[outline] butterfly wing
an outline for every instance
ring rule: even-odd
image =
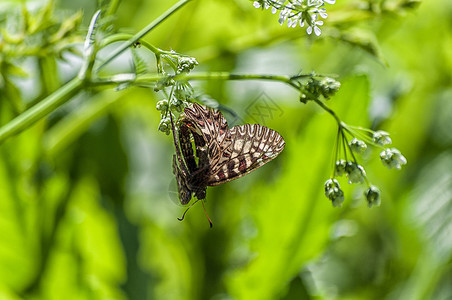
[[[226,120],[220,111],[209,109],[194,102],[193,105],[184,109],[185,115],[183,121],[185,121],[188,127],[190,127],[192,131],[202,136],[204,141],[208,149],[212,143],[221,144],[228,134],[229,128]]]
[[[216,186],[241,177],[262,166],[273,159],[281,153],[285,145],[285,141],[279,133],[264,126],[257,124],[244,124],[246,125],[235,126],[229,130],[229,134],[227,147],[218,149],[219,153],[216,162],[212,164],[210,176],[208,183],[209,186]]]
[[[177,140],[174,125],[171,118],[171,120],[174,142],[176,150],[176,155],[173,156],[173,173],[176,178],[178,189],[179,198],[182,205],[187,205],[190,201],[193,194],[199,199],[204,199],[206,195],[207,181],[209,170],[209,163],[204,148],[200,149],[196,149],[196,153],[195,153],[192,145],[193,141],[198,145],[205,144],[202,136],[193,131],[182,122],[177,132]]]
[[[182,205],[185,205],[189,203],[191,199],[192,194],[187,182],[185,172],[182,171],[178,164],[178,160],[175,154],[173,157],[173,174],[175,175],[178,189],[179,199]]]
[[[283,149],[285,145],[284,140],[279,133],[264,126],[257,124],[248,124],[237,126],[229,129],[226,121],[221,112],[208,109],[194,102],[193,106],[185,109],[185,122],[190,129],[203,137],[203,141],[195,142],[197,148],[200,148],[207,153],[208,161],[210,168],[207,185],[212,186],[218,185],[241,177],[258,168],[276,157]]]

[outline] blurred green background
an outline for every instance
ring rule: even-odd
[[[255,8],[249,0],[197,0],[187,5],[145,38],[160,48],[195,56],[200,64],[195,71],[228,71],[238,73],[295,74],[301,71],[338,75],[343,87],[328,103],[347,124],[389,131],[394,144],[407,158],[409,164],[400,171],[386,169],[380,162],[377,150],[365,157],[363,163],[369,177],[382,191],[382,206],[369,209],[362,196],[364,187],[351,186],[341,180],[346,196],[343,208],[334,208],[324,195],[323,186],[331,171],[332,150],[337,130],[333,119],[313,103],[302,104],[293,90],[281,84],[258,81],[226,82],[215,81],[193,82],[195,87],[235,111],[240,118],[224,113],[230,123],[255,122],[246,109],[267,101],[277,105],[279,112],[259,122],[276,130],[286,139],[286,148],[277,159],[245,177],[207,191],[207,209],[215,226],[210,230],[200,204],[192,208],[183,222],[177,221],[184,209],[174,199],[175,184],[171,167],[174,148],[171,138],[157,130],[161,116],[154,106],[160,98],[149,89],[89,90],[81,93],[46,119],[0,145],[0,299],[382,299],[452,299],[452,1],[424,0],[417,9],[390,13],[368,12],[366,5],[383,1],[342,1],[326,6],[328,14],[321,37],[308,36],[303,28],[290,29],[277,23],[278,16]],[[77,73],[79,66],[76,57],[58,61],[55,75],[37,68],[33,58],[14,58],[31,75],[12,80],[24,104],[48,94]],[[134,34],[177,1],[129,0],[120,4],[114,23],[121,31]],[[95,1],[66,1],[57,2],[57,11],[69,13],[82,10],[85,30],[95,8]],[[3,79],[1,87],[0,119],[3,126],[15,115],[5,97],[11,91]],[[2,30],[12,29],[5,12],[20,11],[19,3],[6,1],[2,6]],[[125,71],[131,66],[127,56],[109,66],[111,72]],[[378,40],[379,47],[372,56],[359,41]],[[156,62],[145,49],[138,49],[153,68]],[[339,39],[337,32],[346,32],[356,44]],[[399,1],[384,1],[387,6],[396,5]],[[42,2],[28,2],[38,8]]]

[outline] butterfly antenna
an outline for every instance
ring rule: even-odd
[[[210,228],[214,227],[213,226],[213,224],[207,213],[206,209],[205,208],[204,201],[201,201],[205,214],[209,222]]]
[[[182,221],[185,217],[185,216],[190,208],[194,205],[200,200],[198,199],[194,202],[188,207],[187,208],[182,215],[182,217],[178,218],[176,218],[180,221]]]

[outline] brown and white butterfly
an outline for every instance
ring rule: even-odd
[[[185,108],[178,123],[178,143],[173,123],[173,136],[177,154],[173,158],[173,171],[177,179],[179,198],[183,205],[188,204],[193,194],[200,200],[205,199],[207,186],[215,186],[241,177],[260,167],[275,158],[284,149],[285,141],[279,133],[259,124],[250,124],[240,125],[229,128],[226,120],[221,112],[194,103]]]

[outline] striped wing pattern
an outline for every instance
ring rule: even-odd
[[[183,171],[182,167],[178,164],[176,155],[174,155],[173,158],[173,173],[176,177],[179,198],[180,202],[184,205],[189,203],[191,199],[192,195],[191,189],[189,187],[186,178],[188,175],[187,173]]]
[[[172,128],[175,146],[176,148],[176,155],[173,156],[173,173],[176,178],[180,203],[184,205],[189,203],[193,194],[199,199],[204,199],[206,195],[207,180],[207,176],[209,169],[207,157],[205,153],[197,150],[195,155],[192,145],[192,138],[198,146],[204,143],[201,136],[193,132],[185,125],[179,127],[177,139],[175,133],[174,124],[172,124]]]
[[[221,112],[212,110],[195,103],[191,106],[184,109],[185,115],[182,119],[182,126],[191,131],[195,137],[195,145],[198,152],[204,157],[199,159],[199,163],[209,167],[206,185],[211,186],[215,186],[241,177],[258,168],[276,157],[284,148],[285,144],[284,140],[279,133],[264,126],[257,124],[248,124],[236,126],[229,129],[227,122]]]

